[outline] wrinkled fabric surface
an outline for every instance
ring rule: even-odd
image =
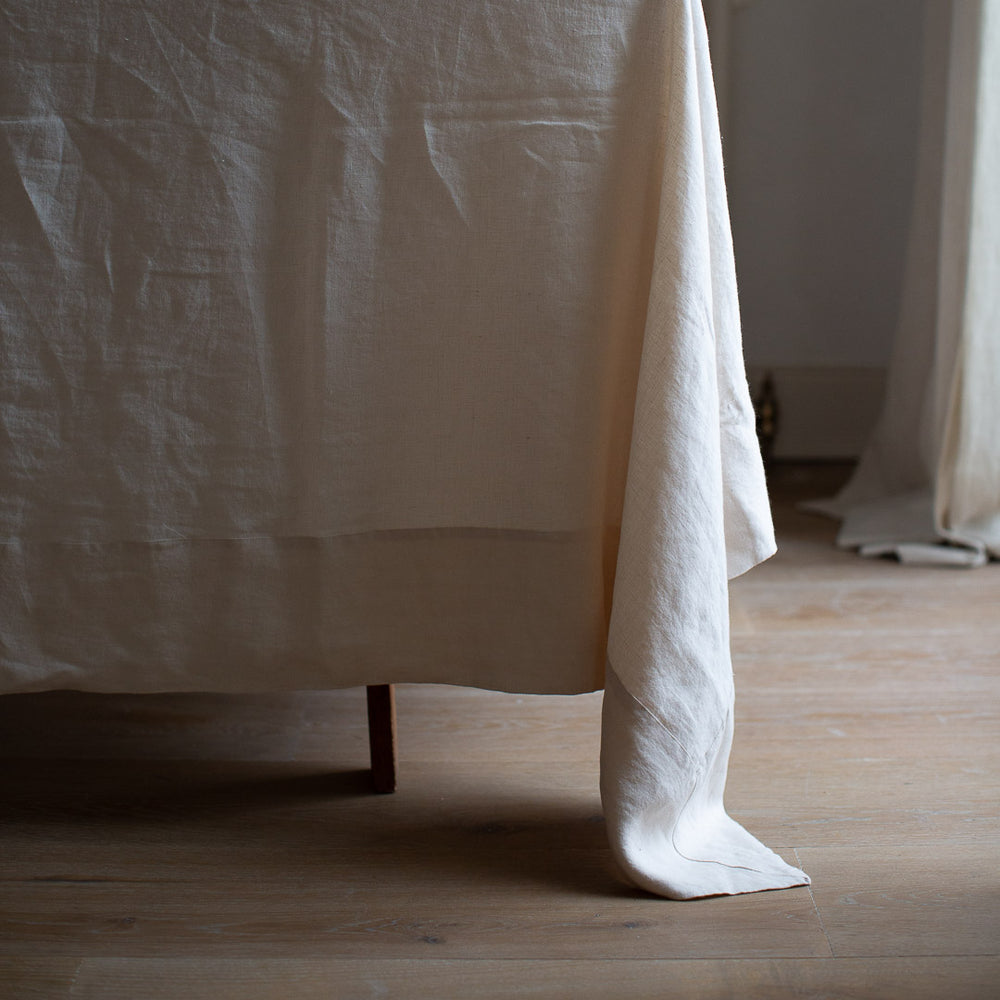
[[[287,0],[281,3],[5,0],[0,5],[0,322],[0,690],[267,691],[392,682],[445,682],[540,694],[607,689],[601,779],[612,849],[635,884],[678,899],[807,882],[726,816],[722,799],[733,709],[726,579],[771,554],[773,538],[743,367],[719,139],[702,13],[696,0],[504,0],[482,5],[440,0]]]

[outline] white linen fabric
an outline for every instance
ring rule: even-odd
[[[926,4],[921,146],[901,311],[883,413],[852,480],[836,499],[811,506],[844,519],[837,543],[874,557],[893,553],[902,561],[920,564],[977,567],[1000,555],[1000,275],[1000,60],[1000,2],[996,0],[951,0]]]
[[[642,887],[678,898],[788,886],[807,881],[727,818],[722,798],[733,712],[726,581],[772,552],[773,536],[742,363],[735,282],[704,23],[698,0],[495,0],[289,0],[279,3],[5,0],[0,85],[0,305],[3,330],[0,407],[0,691],[309,690],[385,682],[442,682],[538,693],[593,691],[607,682],[601,781],[612,845],[627,875]]]

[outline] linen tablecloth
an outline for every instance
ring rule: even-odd
[[[0,450],[0,691],[264,691],[420,681],[549,694],[606,688],[601,783],[612,846],[627,876],[643,888],[680,898],[802,884],[806,879],[727,818],[722,801],[733,708],[726,581],[771,553],[774,541],[744,374],[718,130],[701,8],[695,0],[170,0],[5,0],[0,6],[0,242]]]

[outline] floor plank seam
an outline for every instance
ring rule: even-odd
[[[833,960],[839,958],[827,932],[825,925],[814,894],[811,883],[807,888],[820,929],[830,951],[830,956]],[[802,862],[797,848],[793,848],[797,866],[802,870]]]
[[[86,959],[82,957],[75,960],[75,964],[70,976],[66,994],[67,1000],[72,1000],[77,991],[78,980]]]

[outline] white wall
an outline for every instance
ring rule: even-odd
[[[783,417],[776,453],[788,457],[856,455],[878,411],[883,377],[897,320],[904,253],[911,203],[918,124],[923,3],[936,0],[729,0],[725,64],[717,67],[724,100],[724,141],[748,366],[754,376],[773,370]],[[720,3],[709,0],[716,38],[723,37],[719,22]]]

